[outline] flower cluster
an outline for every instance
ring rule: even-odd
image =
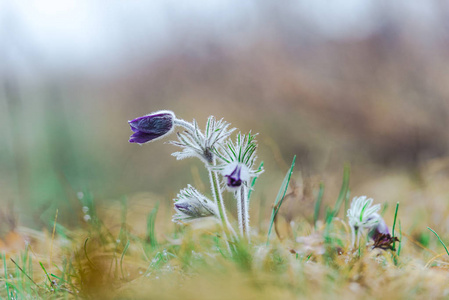
[[[209,176],[211,192],[213,200],[210,200],[196,189],[190,185],[180,191],[174,201],[174,208],[176,212],[173,216],[172,221],[179,224],[206,218],[213,218],[220,222],[223,230],[223,235],[230,251],[235,248],[235,242],[239,239],[228,219],[222,193],[227,189],[236,198],[239,229],[240,236],[250,240],[249,208],[249,196],[254,183],[254,179],[264,171],[261,164],[259,168],[255,168],[257,143],[254,135],[250,132],[246,134],[238,133],[233,141],[230,137],[236,129],[222,119],[218,120],[212,116],[208,118],[204,131],[200,129],[196,121],[188,122],[178,118],[170,111],[162,110],[128,121],[133,133],[128,141],[132,143],[144,144],[167,136],[177,128],[181,129],[177,134],[177,140],[169,143],[182,149],[172,154],[179,160],[191,157],[199,158],[204,164]],[[352,247],[359,245],[361,235],[365,232],[374,242],[373,248],[392,249],[397,238],[390,235],[387,225],[378,212],[380,208],[379,204],[373,205],[373,199],[362,196],[354,198],[347,213],[352,235]],[[232,244],[227,240],[231,238]]]
[[[365,230],[368,232],[368,236],[374,241],[374,247],[381,248],[391,247],[391,243],[395,241],[391,236],[388,227],[382,217],[377,213],[380,209],[380,204],[372,205],[374,199],[363,196],[359,197],[354,197],[350,207],[347,212],[347,215],[352,234],[352,246],[359,245],[361,233]]]
[[[205,217],[213,216],[221,221],[225,235],[235,232],[228,220],[223,200],[220,177],[224,185],[234,192],[238,205],[240,233],[249,239],[249,220],[248,195],[247,191],[250,179],[259,175],[263,169],[253,170],[257,145],[253,134],[243,135],[239,133],[234,144],[229,138],[235,129],[222,119],[217,121],[212,115],[208,118],[204,132],[201,130],[195,120],[191,123],[177,118],[173,112],[162,110],[140,117],[128,122],[133,132],[129,142],[143,144],[164,137],[172,132],[176,126],[184,130],[177,132],[178,140],[169,142],[182,150],[171,154],[179,160],[190,157],[197,157],[204,163],[209,174],[210,184],[214,202],[208,199],[191,186],[180,191],[173,205],[177,213],[173,217],[173,221],[179,223]]]

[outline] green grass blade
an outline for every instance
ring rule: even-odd
[[[399,205],[399,202],[397,202],[395,212],[393,225],[392,230],[392,237],[395,237],[395,229],[397,217]],[[395,242],[393,242],[392,249],[394,251],[396,250],[395,246]]]
[[[85,243],[84,241],[84,245],[83,247],[85,256],[88,262],[91,266],[93,269],[97,270],[96,266],[94,264],[90,259],[87,252],[87,243],[89,239],[90,238],[86,238]]]
[[[327,224],[331,223],[334,217],[338,215],[341,206],[344,200],[346,199],[348,191],[349,185],[350,172],[350,168],[347,164],[344,168],[343,180],[339,195],[336,202],[334,210],[327,216],[326,222]]]
[[[9,285],[8,280],[7,268],[6,259],[6,253],[3,253],[2,257],[3,259],[4,270],[5,282],[5,286],[7,294],[7,299],[11,298],[10,297]]]
[[[247,200],[249,203],[250,199],[252,192],[253,188],[258,177],[254,177],[252,181],[251,186],[248,192],[248,196]],[[258,169],[259,171],[262,170],[264,163],[262,160],[261,164],[260,164]]]
[[[319,217],[319,213],[324,193],[324,184],[325,183],[321,182],[319,187],[319,191],[315,205],[314,212],[314,224],[316,230],[316,225]]]
[[[52,282],[50,277],[42,262],[39,262],[40,265],[45,274],[47,279],[48,279],[50,285],[51,287]]]
[[[439,235],[432,229],[429,227],[427,227],[438,239],[441,244],[442,244],[446,251],[446,252],[448,255],[449,257],[449,251],[445,244],[441,239]]]
[[[155,233],[155,222],[158,211],[159,206],[159,202],[157,202],[155,206],[149,214],[147,218],[147,235],[146,239],[152,249],[157,248],[158,244]]]
[[[401,222],[399,219],[399,233],[400,235],[399,242],[398,250],[397,253],[399,257],[402,247],[402,231]]]
[[[267,243],[265,244],[269,245],[269,238],[271,233],[275,218],[281,206],[288,188],[291,177],[295,163],[296,158],[296,154],[292,160],[292,164],[283,181],[280,188],[274,203],[268,232],[267,237]]]
[[[126,246],[125,246],[121,256],[120,263],[120,267],[122,278],[122,279],[126,279],[125,278],[123,270],[123,260],[126,253],[129,247],[130,243],[130,242],[128,239]]]
[[[38,286],[36,282],[20,267],[13,258],[10,258],[10,259],[22,273],[23,274],[35,285]]]

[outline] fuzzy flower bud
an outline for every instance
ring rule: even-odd
[[[200,193],[194,188],[188,184],[188,187],[180,191],[180,192],[174,200],[175,201],[174,206],[177,213],[173,217],[172,221],[176,223],[186,222],[191,221],[195,219],[206,217],[215,216],[217,215],[217,211],[215,203],[211,201],[206,197]]]
[[[128,122],[134,134],[130,136],[129,143],[135,143],[142,144],[161,138],[166,135],[172,132],[174,126],[175,116],[173,112],[169,111],[161,110],[135,119]]]

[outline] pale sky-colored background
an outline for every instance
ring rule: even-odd
[[[222,0],[200,1],[193,0],[179,1],[165,0],[125,1],[121,0],[103,1],[77,0],[1,0],[0,5],[0,40],[2,61],[1,74],[7,77],[9,71],[29,80],[45,76],[60,76],[66,74],[84,74],[90,77],[103,76],[107,77],[123,70],[131,69],[141,61],[153,60],[170,48],[183,33],[189,36],[189,43],[184,46],[187,51],[196,49],[200,44],[195,45],[195,41],[218,37],[224,43],[245,44],[245,37],[264,34],[264,28],[270,26],[270,11],[281,20],[282,26],[307,36],[307,41],[311,43],[329,39],[361,39],[382,29],[386,22],[397,19],[410,25],[418,41],[429,43],[443,33],[439,28],[441,19],[440,12],[441,6],[436,6],[434,1],[408,1],[344,0],[284,1],[281,8],[273,1],[226,1]],[[381,15],[391,15],[387,21]]]

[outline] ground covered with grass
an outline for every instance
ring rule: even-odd
[[[213,221],[195,222],[176,226],[170,221],[171,207],[163,205],[164,197],[147,194],[136,195],[116,202],[112,205],[98,205],[88,192],[77,194],[80,204],[79,216],[84,225],[76,229],[70,229],[61,225],[56,211],[52,229],[45,231],[34,230],[16,225],[3,239],[1,297],[5,299],[268,299],[313,299],[334,298],[357,299],[443,299],[449,297],[448,258],[441,241],[426,226],[433,226],[435,231],[446,232],[445,228],[437,228],[438,224],[428,223],[424,212],[421,219],[412,218],[420,208],[402,204],[383,205],[382,214],[391,228],[394,222],[393,235],[399,239],[389,250],[377,247],[363,234],[360,247],[352,247],[350,227],[343,211],[349,206],[350,170],[346,167],[344,177],[334,178],[342,183],[333,203],[322,203],[322,196],[326,193],[324,181],[314,193],[314,213],[309,220],[301,218],[288,222],[280,209],[280,205],[288,205],[292,182],[283,181],[277,199],[274,194],[270,217],[263,217],[259,225],[252,227],[251,241],[230,241],[233,251],[229,252],[219,224]],[[409,178],[408,174],[385,177],[396,183],[396,188],[403,189],[408,198],[430,199],[427,214],[436,218],[440,214],[445,215],[446,205],[441,203],[435,193],[445,195],[441,185],[447,178],[440,170],[424,172],[425,187],[411,189],[396,178]],[[385,183],[373,182],[374,187],[385,188]]]

